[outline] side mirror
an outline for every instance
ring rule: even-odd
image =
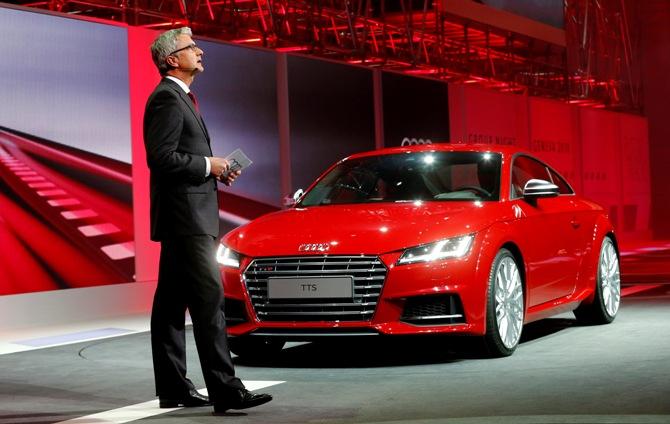
[[[559,187],[545,180],[537,179],[532,179],[526,182],[524,187],[523,194],[524,198],[531,198],[553,197],[559,195]]]
[[[292,197],[286,196],[284,199],[284,206],[287,207],[291,207],[295,205],[300,199],[304,193],[304,190],[300,188],[294,193]]]

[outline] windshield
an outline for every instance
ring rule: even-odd
[[[331,170],[304,196],[298,206],[304,207],[319,205],[390,202],[475,200],[494,201],[499,199],[501,155],[492,153],[466,152],[417,152],[365,157],[344,161]]]

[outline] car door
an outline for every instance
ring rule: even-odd
[[[537,198],[531,201],[523,198],[523,188],[529,179],[540,179],[553,182],[552,171],[543,163],[529,156],[519,155],[513,159],[511,177],[511,201],[514,202],[520,212],[516,223],[520,233],[521,249],[528,266],[526,280],[528,291],[528,306],[535,306],[571,294],[575,288],[580,256],[579,244],[579,226],[575,227],[574,213],[575,205],[569,186],[565,183],[563,189],[564,193],[554,197]]]

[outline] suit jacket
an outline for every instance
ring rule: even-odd
[[[211,176],[205,176],[206,169],[205,156],[212,157],[208,132],[199,114],[195,109],[191,100],[175,82],[164,78],[149,97],[145,110],[144,121],[144,140],[148,165],[150,169],[151,216],[151,240],[158,241],[176,236],[191,235],[209,235],[217,237],[219,233],[219,223],[216,179]]]

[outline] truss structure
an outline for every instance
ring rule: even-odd
[[[471,0],[126,0],[48,0],[13,2],[20,5],[123,22],[132,25],[165,29],[189,25],[196,34],[241,44],[328,58],[345,62],[455,82],[477,84],[500,90],[561,99],[587,106],[636,111],[641,109],[641,83],[637,67],[635,46],[631,38],[627,11],[623,0],[565,0],[566,43],[555,43],[453,13],[448,6],[455,2],[473,2]]]
[[[639,3],[633,1],[617,0],[571,0],[566,2],[566,34],[568,38],[568,59],[570,77],[569,96],[576,102],[587,105],[601,102],[609,108],[625,110],[638,111],[642,110],[642,83],[640,67],[639,46],[640,39],[639,30],[640,25],[637,21]]]

